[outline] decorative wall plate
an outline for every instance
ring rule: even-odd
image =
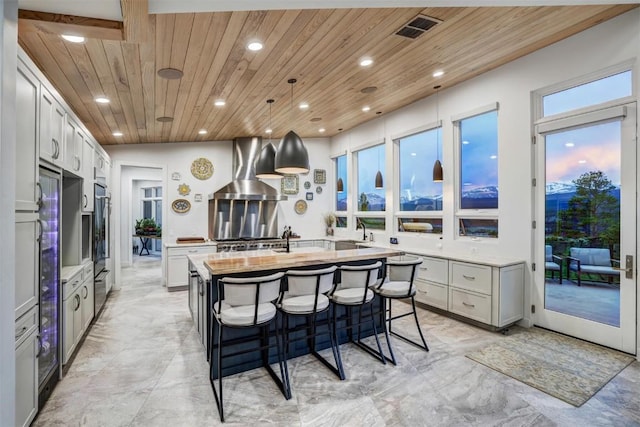
[[[191,205],[189,201],[185,199],[177,199],[172,202],[172,208],[174,212],[179,213],[185,213],[189,211],[191,207]]]
[[[305,189],[309,189],[311,187],[311,183],[309,181],[305,181],[304,183],[304,187]]]
[[[316,188],[316,192],[317,194],[321,194],[323,190],[322,187],[318,186]]]
[[[208,159],[204,158],[199,158],[194,160],[191,166],[191,172],[196,179],[205,180],[211,177],[214,171],[212,163]]]
[[[189,194],[191,190],[189,185],[184,183],[178,186],[178,191],[180,195],[185,196]]]
[[[179,172],[173,172],[171,178],[173,180],[180,180],[181,178],[181,176]]]
[[[306,195],[306,200],[312,201],[314,196],[315,195],[311,192],[307,192]]]
[[[295,212],[300,215],[305,213],[307,209],[307,204],[305,200],[299,199],[301,200],[296,201],[294,208]]]
[[[298,185],[299,180],[298,175],[294,174],[285,174],[281,180],[281,193],[284,194],[293,195],[298,194],[299,190],[299,183]]]
[[[326,182],[326,170],[322,169],[314,169],[314,183],[317,184],[325,184]]]

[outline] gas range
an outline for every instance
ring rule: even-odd
[[[231,240],[221,240],[217,241],[217,252],[233,252],[253,250],[260,250],[271,249],[286,248],[286,239],[276,238],[265,238],[261,239]]]

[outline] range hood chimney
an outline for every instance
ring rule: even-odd
[[[255,170],[254,163],[260,152],[262,144],[262,137],[244,137],[240,138],[235,138],[233,142],[233,160],[234,180],[218,190],[212,195],[208,199],[239,200],[287,200],[287,197],[280,195],[276,189],[258,180],[255,175]]]

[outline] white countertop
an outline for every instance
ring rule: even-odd
[[[206,242],[188,243],[163,242],[163,246],[166,248],[183,247],[204,246],[216,246],[218,242],[212,241],[204,241]]]

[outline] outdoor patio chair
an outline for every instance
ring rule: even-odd
[[[562,284],[563,268],[563,261],[562,257],[552,254],[552,245],[545,245],[545,270],[551,272],[551,278],[554,279],[555,272],[559,272],[559,283]]]
[[[570,256],[566,258],[568,262],[568,275],[572,271],[576,272],[578,280],[578,286],[581,286],[581,279],[583,274],[595,274],[608,277],[610,284],[614,277],[620,277],[620,271],[613,267],[614,262],[619,268],[620,260],[611,259],[610,250],[605,248],[578,248],[572,247],[570,250]]]

